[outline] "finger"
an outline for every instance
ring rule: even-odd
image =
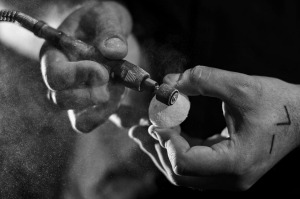
[[[165,140],[164,135],[166,134],[162,133],[157,133],[157,130],[161,129],[153,125],[152,125],[148,128],[148,132],[150,136],[158,141],[159,141],[159,142],[162,147],[166,147],[163,145],[165,144],[164,141]],[[175,128],[170,128],[166,130],[169,132],[175,134],[180,134],[180,126],[178,129],[177,125]]]
[[[94,43],[98,49],[99,49],[103,56],[112,59],[120,59],[124,58],[127,54],[128,49],[127,44],[127,38],[131,31],[132,27],[132,21],[129,13],[126,8],[119,4],[115,2],[103,2],[100,6],[96,7],[90,11],[88,16],[89,20],[94,15],[95,17],[95,23],[96,37]]]
[[[166,177],[170,182],[176,185],[183,185],[187,186],[191,185],[195,186],[195,185],[199,186],[202,185],[203,181],[204,180],[204,182],[208,182],[208,179],[205,179],[201,180],[201,178],[190,178],[179,176],[174,173],[167,154],[166,149],[162,148],[157,142],[157,141],[151,138],[147,133],[147,128],[145,125],[144,127],[140,126],[135,126],[129,130],[129,135],[140,147],[152,160],[156,166]]]
[[[109,94],[106,86],[99,86],[101,87],[81,88],[75,89],[71,89],[60,91],[54,92],[56,91],[50,91],[51,93],[51,98],[53,102],[61,108],[66,110],[71,109],[81,109],[98,104],[102,103],[106,103],[109,99]]]
[[[229,138],[229,134],[226,138],[226,129],[228,128],[225,128],[222,132],[221,134],[216,134],[212,136],[207,138],[208,139],[203,140],[202,144],[201,145],[205,146],[209,146],[209,147],[221,142],[221,141],[225,140]],[[228,130],[227,133],[228,135]]]
[[[164,148],[157,144],[155,147],[156,151],[158,155],[159,159],[160,162],[167,174],[167,179],[172,183],[176,185],[194,188],[201,189],[199,190],[206,189],[212,189],[214,188],[225,189],[226,185],[225,186],[224,181],[229,181],[226,179],[222,179],[222,177],[212,176],[199,176],[195,175],[191,176],[179,175],[175,172],[174,171],[171,163],[169,159],[167,151]]]
[[[167,177],[167,174],[159,160],[158,154],[156,152],[156,145],[160,145],[156,141],[149,136],[147,132],[148,131],[148,127],[146,126],[133,126],[129,131],[129,137],[133,139],[140,147],[142,151],[146,153],[151,159],[157,168]]]
[[[46,52],[41,58],[41,66],[43,78],[47,85],[49,89],[53,90],[58,91],[71,88],[76,88],[83,85],[94,86],[100,86],[105,84],[109,81],[109,76],[108,72],[104,67],[97,63],[92,61],[87,61],[69,62],[66,56],[59,51],[51,47],[49,47]]]
[[[72,126],[74,130],[80,133],[89,133],[94,130],[106,121],[111,114],[113,112],[117,110],[117,106],[110,106],[106,103],[101,103],[103,104],[96,105],[80,111],[74,110],[69,110],[68,113]]]
[[[180,135],[189,143],[190,147],[195,146],[202,145],[203,143],[203,139],[202,139],[195,137],[189,136],[188,134],[181,132]]]
[[[167,178],[171,182],[176,185],[189,187],[201,189],[222,189],[227,190],[233,184],[231,178],[227,176],[208,176],[196,175],[188,176],[178,175],[175,169],[174,173],[174,168],[171,163],[169,157],[169,152],[159,144],[146,133],[148,127],[134,126],[129,132],[130,137],[136,141],[140,146],[143,151],[152,159],[155,164],[159,169]]]
[[[92,131],[107,120],[109,116],[110,116],[117,111],[121,103],[121,99],[123,98],[123,94],[125,90],[124,87],[116,83],[117,84],[110,82],[107,85],[107,93],[109,93],[109,97],[107,101],[102,103],[98,103],[95,105],[82,110],[79,109],[73,110],[68,111],[69,117],[71,121],[72,126],[77,132],[88,133]],[[101,93],[99,93],[100,98],[101,97]]]
[[[169,129],[161,129],[157,128],[154,130],[162,146],[166,149],[174,172],[179,175],[204,175],[223,174],[231,171],[232,167],[233,156],[230,154],[230,150],[228,146],[230,146],[229,140],[225,140],[217,144],[210,147],[204,146],[198,146],[190,147],[189,143],[179,134]]]
[[[176,73],[177,74],[173,73],[169,73],[171,74],[167,74],[163,79],[163,82],[173,87],[176,87],[177,86],[177,82],[182,78],[183,73],[178,73],[180,74]]]
[[[149,135],[154,139],[158,141],[159,141],[157,136],[154,130],[155,126],[154,125],[150,125],[152,126],[149,126],[148,131]]]
[[[170,182],[177,185],[181,184],[181,182],[179,182],[179,177],[173,172],[171,164],[166,151],[165,149],[160,146],[162,145],[156,144],[155,147],[156,152],[158,159],[157,161],[159,161],[161,165],[163,170],[165,171],[165,175]]]
[[[177,133],[181,135],[189,144],[191,146],[202,145],[203,141],[202,139],[192,137],[188,135],[183,132],[181,132],[181,127],[179,126],[175,126],[175,127],[168,129],[174,132],[171,133]],[[159,139],[157,134],[155,131],[155,130],[157,127],[153,125],[152,125],[148,128],[148,132],[150,136],[157,140],[158,141],[163,139]],[[164,147],[164,143],[161,143],[162,147]],[[162,136],[161,134],[160,136]]]
[[[244,74],[233,72],[223,70],[209,67],[201,66],[197,66],[193,68],[188,70],[187,70],[182,74],[170,74],[165,77],[165,81],[170,84],[175,86],[178,90],[187,95],[201,95],[219,98],[226,102],[239,101],[236,99],[242,99],[240,98],[247,95],[252,94],[256,95],[255,91],[257,91],[259,84],[255,81],[253,77]]]
[[[132,24],[130,16],[127,10],[119,4],[114,2],[107,2],[97,3],[90,3],[71,14],[61,25],[59,29],[70,35],[78,38],[90,43],[94,43],[105,57],[112,59],[120,59],[126,56],[127,52],[127,47],[126,38],[131,30]],[[97,63],[86,61],[78,62],[69,62],[66,56],[51,46],[44,45],[41,51],[42,67],[43,75],[46,83],[50,89],[57,90],[62,90],[79,84],[91,77],[95,77],[96,81],[90,80],[92,82],[101,83],[97,80],[102,79],[105,83],[108,78],[107,71],[103,73],[104,67]],[[91,38],[80,38],[80,35],[84,35]],[[106,79],[101,77],[101,75],[106,76]],[[119,38],[121,42],[118,41]]]

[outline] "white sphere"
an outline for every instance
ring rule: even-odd
[[[187,117],[190,109],[190,102],[187,96],[183,95],[184,94],[179,93],[178,98],[174,104],[170,106],[168,106],[162,103],[156,99],[156,96],[153,97],[150,103],[149,110],[149,118],[151,122],[154,126],[166,128],[168,128],[180,125]]]

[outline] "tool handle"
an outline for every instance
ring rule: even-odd
[[[69,36],[62,32],[49,26],[45,22],[39,21],[35,26],[33,32],[39,37],[46,39],[50,43],[60,49],[67,54],[68,58],[72,61],[81,60],[91,60],[99,63],[105,67],[109,71],[110,77],[124,85],[129,88],[133,89],[137,91],[143,91],[145,87],[143,86],[143,82],[150,77],[149,73],[148,73],[140,67],[137,66],[125,60],[112,60],[105,58],[97,48],[73,37]]]

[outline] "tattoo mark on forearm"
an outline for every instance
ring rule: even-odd
[[[285,125],[291,125],[290,115],[289,114],[288,110],[286,106],[284,106],[287,118],[287,121],[275,124],[278,126]]]
[[[269,152],[271,155],[272,151],[275,137],[275,135],[272,136],[271,147]]]

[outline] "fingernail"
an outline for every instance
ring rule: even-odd
[[[157,140],[158,140],[158,139],[157,135],[155,131],[149,131],[150,136]]]
[[[166,82],[167,84],[172,86],[176,85],[177,79],[178,81],[179,74],[168,74],[168,76],[167,74],[163,80],[165,84]]]
[[[114,38],[110,38],[105,41],[105,47],[112,49],[117,48],[119,49],[127,47],[126,46],[125,44],[120,38],[116,37],[112,37]]]
[[[178,74],[170,74],[166,75],[165,79],[164,77],[164,82],[172,86],[176,86],[181,79],[182,77],[182,73]]]
[[[158,140],[157,135],[154,129],[155,128],[152,124],[148,129],[148,132],[150,136],[157,140]]]
[[[183,76],[183,73],[180,73],[176,82],[176,85],[178,85],[181,80]]]

